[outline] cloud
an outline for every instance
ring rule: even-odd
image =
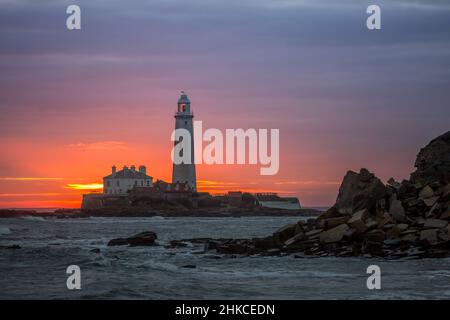
[[[49,177],[0,177],[0,181],[53,181],[64,180],[63,178]]]
[[[8,198],[13,197],[37,197],[35,196],[42,197],[50,197],[59,196],[63,196],[66,194],[56,193],[0,193],[0,197],[4,198],[4,197]]]
[[[273,183],[276,185],[288,185],[307,186],[315,186],[334,185],[338,185],[342,184],[338,181],[320,181],[311,180],[307,181],[280,181]]]
[[[127,149],[127,145],[125,142],[119,141],[99,141],[101,142],[86,143],[82,143],[82,142],[74,144],[70,144],[69,147],[72,148],[80,149],[84,151],[87,150],[123,150]]]

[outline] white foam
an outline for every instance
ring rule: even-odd
[[[24,216],[20,218],[22,219],[32,221],[44,221],[46,220],[42,217],[34,216]]]
[[[0,226],[0,235],[4,235],[11,234],[11,230],[7,227]]]

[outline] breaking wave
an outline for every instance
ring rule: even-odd
[[[11,230],[7,227],[4,227],[0,226],[0,235],[4,235],[11,234]]]

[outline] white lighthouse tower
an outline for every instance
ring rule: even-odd
[[[178,107],[177,111],[175,115],[175,129],[185,129],[190,132],[191,140],[191,163],[187,164],[183,163],[179,164],[173,164],[173,168],[172,183],[187,183],[193,191],[196,191],[196,174],[194,158],[194,143],[193,120],[193,114],[190,108],[190,100],[183,90],[180,97],[178,101]]]

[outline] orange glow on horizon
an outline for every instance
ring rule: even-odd
[[[90,183],[86,184],[68,184],[64,187],[67,189],[76,190],[95,191],[102,190],[103,188],[103,184],[97,183]]]

